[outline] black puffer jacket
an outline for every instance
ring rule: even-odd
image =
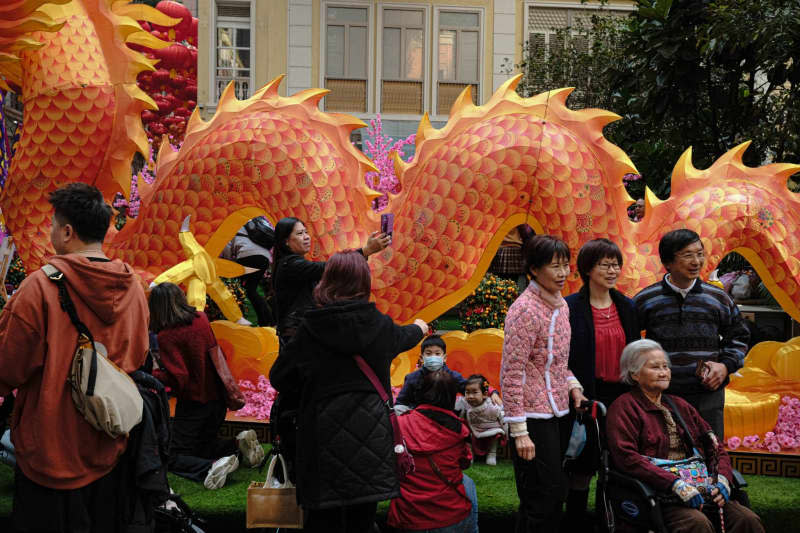
[[[390,383],[390,363],[396,355],[415,346],[423,337],[421,329],[415,325],[398,326],[387,316],[378,311],[373,303],[361,301],[344,301],[309,310],[296,334],[281,353],[270,371],[271,384],[280,392],[300,391],[296,477],[298,502],[308,508],[318,509],[385,500],[399,496],[399,485],[396,478],[391,425],[386,407],[371,384],[356,365],[352,355],[359,354],[364,358],[388,391]]]

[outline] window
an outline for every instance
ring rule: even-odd
[[[424,100],[425,42],[425,11],[421,9],[387,8],[383,10],[382,52],[381,109],[383,113],[414,114],[423,114]]]
[[[236,98],[245,99],[251,97],[252,81],[251,58],[251,33],[250,2],[238,2],[236,3],[217,3],[216,8],[216,32],[215,41],[216,55],[215,78],[215,101],[218,101],[225,88],[230,82],[234,80]]]
[[[325,10],[326,17],[325,36],[325,87],[332,92],[325,97],[325,109],[329,111],[367,112],[368,34],[368,7],[340,7],[328,6]]]
[[[479,97],[480,75],[481,18],[479,12],[451,11],[442,10],[439,14],[438,22],[437,87],[436,114],[445,115],[449,113],[453,103],[466,86],[471,85],[473,102],[477,102]]]

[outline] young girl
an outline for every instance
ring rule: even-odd
[[[153,375],[171,388],[177,402],[171,426],[170,461],[169,470],[188,479],[203,482],[207,489],[217,489],[224,485],[227,475],[238,467],[240,454],[250,466],[257,467],[265,455],[253,429],[240,432],[236,440],[220,440],[217,434],[227,412],[223,396],[223,385],[208,354],[209,349],[218,344],[205,314],[197,311],[189,305],[180,287],[171,283],[162,283],[152,288],[149,300],[151,330],[157,334],[158,351],[160,355],[159,368],[153,371]]]
[[[486,456],[486,465],[496,465],[496,457],[498,441],[505,441],[506,433],[506,426],[503,421],[503,407],[495,404],[490,397],[488,380],[483,375],[473,374],[466,380],[464,397],[459,399],[456,404],[456,410],[462,413],[470,429],[473,454],[477,456]]]

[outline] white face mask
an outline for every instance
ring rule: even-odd
[[[423,356],[423,367],[430,371],[435,371],[439,370],[443,367],[444,361],[444,356],[440,355],[430,355],[426,356]]]

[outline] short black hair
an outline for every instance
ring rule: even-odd
[[[458,387],[456,382],[450,373],[445,370],[441,369],[440,370],[425,373],[419,389],[418,399],[421,404],[427,404],[446,409],[453,409],[455,404],[456,395]]]
[[[623,256],[618,246],[610,240],[605,238],[599,238],[587,242],[581,248],[578,254],[577,261],[577,269],[584,283],[588,283],[590,271],[604,258],[616,258],[621,268],[623,264]]]
[[[69,184],[50,193],[49,202],[54,208],[55,216],[59,223],[71,225],[79,239],[85,243],[102,243],[109,228],[112,215],[112,209],[105,201],[101,192],[96,187],[83,183],[78,182]]]
[[[420,349],[420,353],[424,352],[426,347],[432,346],[441,347],[442,351],[446,353],[446,344],[444,340],[438,335],[430,335],[423,340]]]
[[[687,246],[696,242],[701,241],[700,236],[694,231],[687,229],[678,229],[666,233],[661,239],[659,243],[659,254],[662,264],[666,265],[674,261],[676,253]]]
[[[525,273],[529,274],[532,268],[539,268],[550,263],[554,257],[563,258],[569,261],[571,256],[569,248],[564,241],[556,237],[549,235],[535,235],[526,242],[523,253],[525,262]]]
[[[488,394],[489,388],[489,383],[487,379],[483,375],[479,374],[472,374],[466,379],[465,383],[465,387],[474,384],[478,384],[481,390],[484,394]]]

